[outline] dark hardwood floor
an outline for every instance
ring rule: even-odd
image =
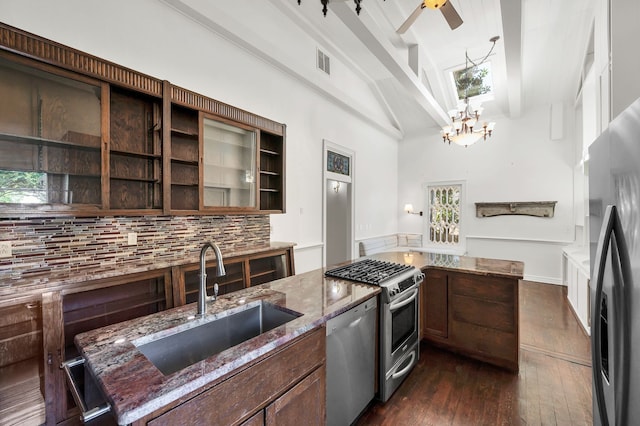
[[[566,300],[566,289],[561,286],[522,281],[520,287],[520,370],[517,374],[422,344],[420,362],[407,379],[386,404],[375,403],[359,418],[358,425],[573,425],[592,425],[592,413],[590,352],[589,339],[576,320]]]

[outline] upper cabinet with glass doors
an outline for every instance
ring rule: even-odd
[[[132,215],[165,214],[171,215],[281,213],[285,211],[285,125],[146,75],[0,23],[0,216],[55,214],[82,216],[123,214]]]
[[[202,173],[202,199],[204,208],[215,207],[249,209],[256,210],[257,200],[256,192],[257,144],[256,131],[248,127],[238,125],[234,123],[234,125],[204,117],[202,121],[203,130],[202,135],[203,144],[202,149],[203,156]]]
[[[0,55],[0,151],[0,204],[5,205],[56,205],[68,209],[73,205],[82,205],[86,208],[101,208],[102,200],[101,177],[102,173],[101,140],[102,131],[101,126],[103,85],[96,81],[61,72],[52,73],[47,67],[35,68],[20,62],[11,61]]]

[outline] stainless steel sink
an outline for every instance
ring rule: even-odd
[[[232,313],[155,340],[135,346],[164,374],[168,375],[239,344],[288,322],[302,315],[296,312],[284,310],[266,302],[261,302],[242,311]]]

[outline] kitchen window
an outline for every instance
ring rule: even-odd
[[[426,188],[427,211],[426,220],[426,241],[429,246],[437,248],[450,248],[450,249],[462,247],[461,220],[462,214],[463,184],[459,182],[450,183],[428,184]]]

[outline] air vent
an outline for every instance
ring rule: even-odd
[[[319,49],[317,49],[317,67],[328,75],[330,75],[330,57],[323,52]]]

